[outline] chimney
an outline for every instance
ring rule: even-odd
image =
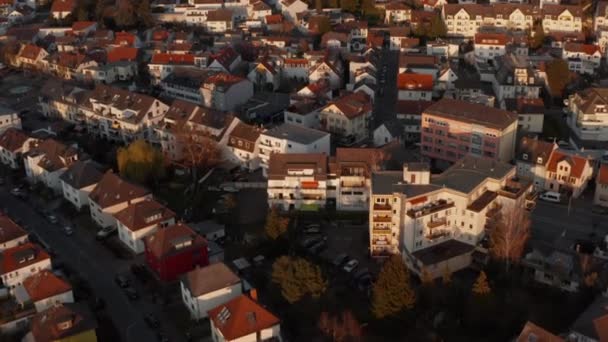
[[[256,301],[257,303],[258,299],[257,289],[253,288],[251,290],[250,288],[249,294],[250,298],[255,301]]]

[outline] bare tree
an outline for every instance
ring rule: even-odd
[[[198,179],[198,171],[208,169],[217,165],[221,160],[221,152],[217,141],[210,135],[206,132],[193,130],[187,124],[181,124],[174,127],[173,133],[176,140],[176,147],[180,152],[183,164],[190,169],[193,181],[195,183]]]
[[[530,235],[530,222],[529,213],[522,207],[518,206],[514,206],[502,211],[498,214],[495,226],[491,228],[490,235],[490,251],[492,256],[497,259],[505,261],[506,270],[508,273],[511,263],[517,262],[522,258],[525,247]]]
[[[371,153],[370,167],[373,172],[380,170],[381,170],[384,165],[385,162],[390,158],[390,154],[387,150],[379,148],[375,149]]]

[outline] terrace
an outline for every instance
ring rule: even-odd
[[[422,217],[433,213],[451,208],[455,206],[454,202],[452,200],[441,199],[434,201],[418,208],[408,210],[406,214],[412,218]]]

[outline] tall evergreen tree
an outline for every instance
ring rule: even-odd
[[[265,229],[266,235],[273,240],[275,240],[284,235],[287,231],[289,224],[289,219],[285,217],[281,217],[279,211],[277,207],[272,207],[268,214],[266,218]]]
[[[272,281],[280,286],[282,296],[290,303],[294,303],[300,300],[305,296],[309,295],[314,298],[318,298],[326,291],[327,283],[324,279],[319,266],[315,265],[304,259],[297,257],[282,256],[275,261],[272,268]]]
[[[416,298],[413,290],[410,285],[409,276],[407,269],[400,255],[394,255],[386,261],[381,270],[377,281],[374,285],[372,295],[372,313],[377,319],[393,316],[403,310],[412,308],[415,303]]]

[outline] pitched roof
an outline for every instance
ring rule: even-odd
[[[145,196],[150,194],[148,190],[124,180],[109,169],[102,177],[88,197],[102,208],[106,208],[114,205]]]
[[[97,324],[93,316],[87,307],[79,303],[64,303],[55,305],[37,314],[32,318],[31,325],[31,332],[36,342],[48,342],[60,340],[64,340],[69,338],[97,328]]]
[[[274,326],[280,323],[279,319],[256,302],[244,294],[224,304],[210,310],[208,315],[213,321],[214,327],[220,331],[223,337],[227,340],[235,340],[239,338]],[[222,312],[230,312],[226,315]]]
[[[107,62],[112,63],[122,61],[136,61],[138,52],[138,49],[133,47],[119,46],[114,48],[107,53]]]
[[[163,53],[155,53],[152,57],[150,64],[183,64],[194,65],[194,55],[190,54]]]
[[[312,169],[314,179],[319,180],[327,179],[328,165],[328,157],[326,154],[318,153],[307,153],[283,154],[271,153],[268,165],[268,179],[283,179],[288,173],[289,169]]]
[[[8,216],[0,213],[0,243],[5,243],[21,237],[27,236],[27,232],[17,224]]]
[[[582,6],[572,5],[550,4],[544,4],[543,6],[542,13],[545,15],[559,16],[560,15],[567,10],[575,17],[582,17]]]
[[[564,47],[564,51],[570,52],[583,53],[588,55],[592,55],[596,53],[600,53],[600,49],[598,45],[592,44],[584,44],[572,42],[567,42]]]
[[[533,323],[529,321],[526,323],[516,341],[517,342],[530,342],[534,341],[539,342],[563,342],[563,339],[553,334]]]
[[[37,59],[40,53],[43,49],[42,48],[32,44],[28,44],[24,46],[20,52],[20,57],[33,60]]]
[[[72,31],[81,31],[89,28],[97,24],[96,22],[92,21],[77,21],[72,24]]]
[[[153,104],[158,100],[154,97],[139,93],[132,92],[122,88],[110,86],[102,84],[96,84],[94,90],[88,93],[89,101],[94,100],[100,103],[108,105],[120,110],[124,110],[128,109],[131,113],[136,112],[132,115],[127,117],[124,116],[118,120],[127,121],[133,123],[140,123],[145,117],[147,113],[152,111]]]
[[[530,98],[518,97],[516,101],[516,109],[517,113],[522,114],[544,114],[544,103],[542,99],[538,98],[534,99]]]
[[[329,135],[329,133],[300,125],[296,125],[288,123],[284,123],[280,125],[263,132],[263,135],[279,139],[283,139],[303,144],[310,144],[319,140]]]
[[[414,91],[414,90],[421,91],[432,91],[433,87],[433,76],[428,74],[402,73],[398,75],[397,82],[397,86],[399,90],[403,90]]]
[[[27,154],[28,157],[42,156],[37,165],[49,172],[55,171],[64,168],[68,167],[77,160],[77,151],[75,148],[66,145],[54,139],[50,138],[41,141],[37,141]]]
[[[58,277],[48,270],[43,270],[30,276],[24,280],[22,284],[30,299],[35,302],[54,296],[65,293],[72,290],[72,285],[63,279]]]
[[[370,97],[366,94],[362,92],[358,92],[356,93],[350,93],[343,96],[331,102],[326,108],[330,106],[335,105],[347,118],[352,119],[360,116],[365,115],[370,112],[372,108],[371,101]]]
[[[131,46],[135,43],[137,36],[134,34],[128,32],[122,31],[120,32],[116,32],[115,35],[114,43],[120,45],[131,45]]]
[[[39,246],[28,242],[5,250],[0,255],[0,274],[6,274],[22,268],[28,267],[33,264],[45,260],[50,259],[50,256]]]
[[[509,41],[509,36],[503,33],[477,33],[475,36],[475,44],[490,45],[506,45]]]
[[[460,100],[456,100],[447,98],[443,98],[426,109],[424,113],[445,118],[481,125],[501,130],[506,128],[518,120],[517,114],[508,111]]]
[[[239,54],[231,47],[228,47],[224,48],[218,53],[211,56],[213,60],[214,60],[221,64],[226,70],[230,70],[230,67],[235,60],[239,57]]]
[[[281,24],[283,21],[283,16],[280,14],[276,14],[274,15],[267,15],[265,18],[266,24],[270,25]]]
[[[200,248],[207,244],[206,240],[186,225],[181,222],[158,230],[145,238],[146,249],[157,258],[160,259],[165,256],[184,250],[188,250],[193,248]]]
[[[54,0],[51,7],[51,11],[54,12],[71,12],[75,6],[75,0]]]
[[[240,121],[230,134],[230,137],[228,145],[239,149],[247,150],[252,153],[255,149],[255,143],[259,137],[261,133],[261,129],[255,127],[244,123]],[[238,140],[240,140],[251,143],[248,149],[245,145],[238,145]],[[235,138],[235,140],[232,139]]]
[[[233,11],[228,9],[216,9],[218,10],[213,10],[208,12],[207,15],[207,21],[218,21],[231,22],[233,18]]]
[[[0,134],[0,146],[4,149],[9,151],[14,152],[22,148],[25,142],[30,138],[26,133],[19,129],[12,127],[10,127]]]
[[[192,296],[196,297],[240,283],[241,279],[235,274],[223,263],[217,263],[201,268],[196,268],[183,276],[182,281],[189,290]]]
[[[163,205],[152,199],[148,199],[131,205],[113,215],[115,218],[128,229],[132,231],[136,231],[148,227],[152,226],[175,217],[175,213]]]
[[[548,142],[533,138],[523,137],[520,141],[518,146],[516,159],[524,162],[537,164],[540,157],[542,161],[541,165],[546,166],[549,161],[551,155],[553,150],[557,148],[556,144]],[[524,154],[526,156],[524,159]]]
[[[582,157],[575,155],[569,155],[558,150],[554,150],[550,158],[547,168],[548,171],[555,172],[557,171],[557,164],[563,161],[567,161],[571,168],[570,175],[577,178],[581,178],[586,165],[588,165],[589,161]]]

